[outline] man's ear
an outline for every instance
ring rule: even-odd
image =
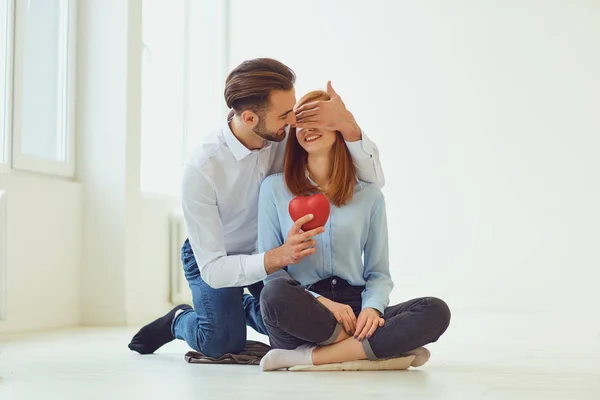
[[[250,126],[254,127],[258,124],[259,120],[259,118],[257,114],[250,110],[245,110],[241,115],[242,121],[247,124],[252,125]]]

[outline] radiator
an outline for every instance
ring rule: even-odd
[[[4,190],[0,190],[0,321],[6,319],[6,307],[7,285],[7,206],[6,193]]]
[[[181,213],[174,213],[169,216],[170,260],[170,301],[174,304],[192,304],[192,299],[191,292],[184,274],[181,258],[181,249],[184,242],[187,238],[183,216]]]
[[[179,213],[174,213],[169,216],[170,242],[170,301],[174,304],[193,304],[191,292],[184,274],[181,258],[181,248],[187,237],[183,215]],[[243,293],[250,294],[249,289],[245,288]]]

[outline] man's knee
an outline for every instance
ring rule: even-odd
[[[245,325],[243,332],[238,332],[234,330],[226,331],[224,329],[211,331],[209,333],[199,332],[196,336],[196,343],[190,344],[195,350],[200,352],[207,356],[215,358],[221,357],[225,354],[230,353],[236,354],[240,353],[245,349],[246,339]]]

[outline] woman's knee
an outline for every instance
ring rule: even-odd
[[[261,309],[275,305],[282,304],[282,300],[288,298],[290,293],[298,284],[298,283],[288,278],[276,278],[266,283],[261,292],[260,299]]]
[[[427,299],[429,310],[432,315],[432,319],[437,322],[437,326],[440,331],[440,336],[447,329],[450,323],[451,316],[451,312],[446,302],[438,298],[434,297],[428,297]]]

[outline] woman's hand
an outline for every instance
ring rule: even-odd
[[[354,336],[357,340],[361,341],[365,339],[365,337],[369,339],[374,333],[378,327],[384,326],[384,319],[380,317],[380,312],[372,308],[366,308],[361,311],[358,318],[356,328],[356,332]]]
[[[347,305],[335,302],[323,296],[321,296],[316,299],[319,301],[333,314],[338,323],[342,324],[347,334],[351,336],[354,334],[356,326],[356,317],[351,307]]]

